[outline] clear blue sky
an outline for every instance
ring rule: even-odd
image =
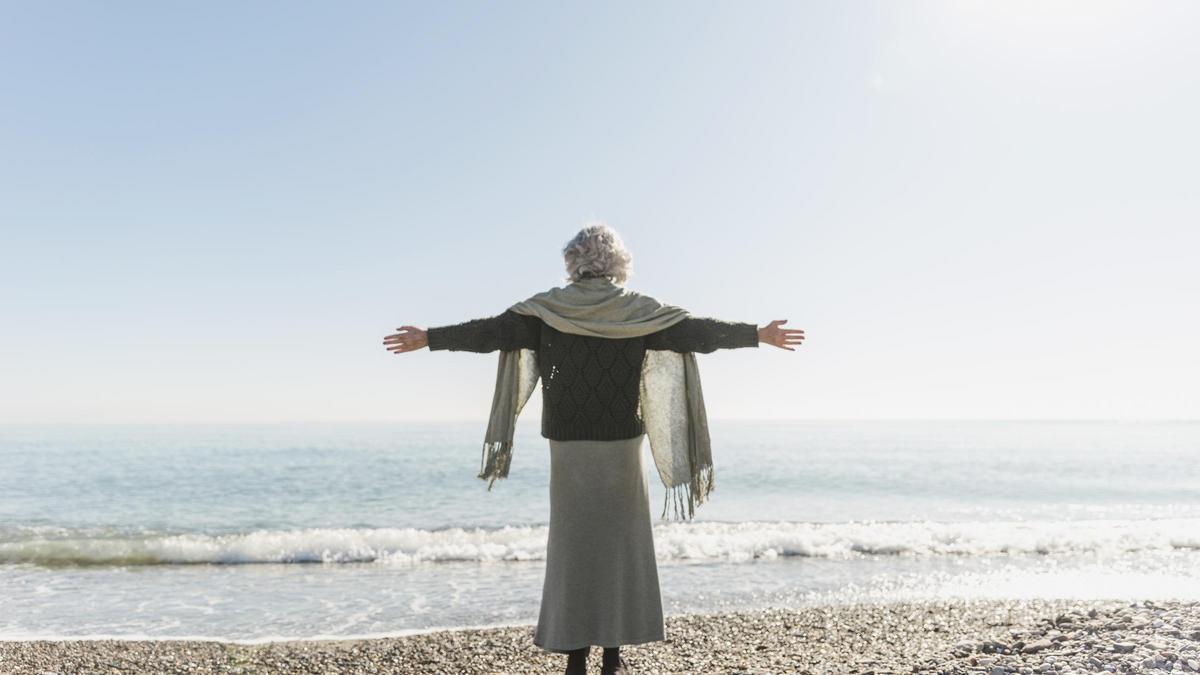
[[[782,317],[810,334],[801,350],[733,350],[700,357],[710,417],[722,418],[1195,418],[1200,407],[1200,264],[1200,42],[1195,39],[1200,3],[756,3],[8,2],[0,15],[0,422],[67,421],[485,419],[491,397],[496,355],[433,353],[388,355],[380,339],[400,324],[440,325],[499,313],[515,301],[562,282],[561,246],[587,219],[601,218],[621,232],[634,254],[632,287],[705,316],[759,323]],[[535,424],[541,402],[535,397],[521,424]]]

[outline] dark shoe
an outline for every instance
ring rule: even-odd
[[[633,675],[633,671],[624,660],[621,656],[615,666],[610,666],[602,667],[601,675]]]

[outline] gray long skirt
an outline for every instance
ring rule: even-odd
[[[575,440],[567,441],[549,440],[551,455],[550,492],[550,517],[544,586],[534,644],[546,650],[560,653],[586,646],[612,647],[664,640],[663,614],[655,555],[646,476],[643,469],[642,446],[644,436],[612,441]]]

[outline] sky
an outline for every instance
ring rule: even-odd
[[[486,420],[494,383],[497,354],[385,352],[381,339],[401,325],[438,326],[497,314],[530,295],[565,283],[561,248],[587,221],[605,221],[621,234],[635,258],[629,287],[703,316],[805,329],[808,341],[794,353],[764,345],[699,356],[710,419],[1194,419],[1200,409],[1200,264],[1200,40],[1195,39],[1200,2],[868,2],[158,3],[6,3],[0,7],[0,423]],[[541,402],[536,394],[520,421],[536,426]]]

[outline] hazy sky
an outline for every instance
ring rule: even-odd
[[[603,219],[621,232],[635,257],[630,286],[703,316],[759,323],[783,317],[810,336],[795,354],[766,346],[700,356],[709,415],[714,418],[1195,418],[1200,410],[1200,39],[1200,3],[1007,2],[289,3],[7,3],[0,14],[0,422],[49,421],[486,419],[497,355],[385,352],[381,338],[402,324],[441,325],[494,314],[562,281],[561,247],[589,218]],[[521,422],[536,425],[541,403],[536,395]]]

